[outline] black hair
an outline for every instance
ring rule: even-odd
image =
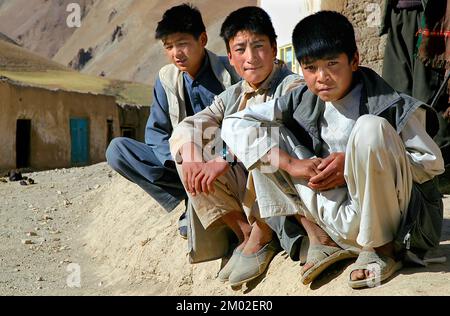
[[[322,59],[336,56],[342,53],[346,54],[350,63],[357,51],[354,28],[347,18],[343,15],[334,11],[320,11],[301,20],[296,26],[293,32],[292,41],[297,59],[300,64],[307,62],[312,62],[318,59]]]
[[[155,32],[155,39],[163,39],[169,35],[176,33],[187,33],[193,35],[197,40],[201,34],[206,31],[205,25],[204,25],[200,11],[195,7],[191,4],[185,2],[184,4],[177,6],[172,7],[165,12],[161,21],[159,21]]]
[[[229,42],[239,31],[249,31],[253,33],[268,36],[272,46],[276,45],[276,41],[277,37],[270,17],[262,8],[254,6],[249,6],[247,7],[243,7],[234,11],[227,16],[221,27],[220,35],[224,40],[228,52],[230,52]]]

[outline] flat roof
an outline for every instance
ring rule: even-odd
[[[80,73],[70,68],[52,61],[30,52],[25,49],[0,39],[0,76],[10,79],[12,83],[28,86],[42,88],[54,91],[59,90],[73,92],[86,93],[98,95],[106,95],[115,97],[118,104],[123,104],[143,106],[150,106],[152,98],[152,86],[144,84],[118,80],[114,80]]]

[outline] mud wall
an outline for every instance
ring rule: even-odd
[[[31,120],[30,155],[30,167],[34,169],[41,169],[67,167],[71,166],[71,145],[70,118],[84,118],[88,120],[89,158],[88,164],[104,161],[107,142],[108,127],[107,120],[111,120],[113,124],[112,137],[119,136],[120,132],[118,113],[118,108],[113,97],[60,91],[52,91],[39,88],[18,86],[5,81],[0,81],[0,132],[2,136],[0,140],[0,169],[4,170],[16,167],[16,130],[17,120],[22,119]]]

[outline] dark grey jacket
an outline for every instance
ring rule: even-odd
[[[436,178],[424,183],[414,183],[407,212],[399,228],[396,240],[398,245],[412,250],[420,255],[424,255],[427,250],[439,245],[443,216],[443,209],[442,196],[439,190]],[[399,93],[392,88],[377,74],[372,70],[361,66],[359,71],[356,75],[363,85],[360,107],[360,115],[369,114],[376,115],[384,118],[396,129],[397,133],[401,132],[411,115],[420,107],[424,108],[427,112],[427,124],[429,135],[434,136],[438,124],[436,111],[424,103],[407,95]],[[319,157],[322,151],[323,141],[320,137],[319,121],[325,108],[324,102],[305,87],[303,87],[284,97],[290,100],[279,100],[280,103],[284,101],[293,108],[284,113],[283,121],[302,143]]]
[[[357,80],[363,83],[362,93],[359,111],[360,115],[369,114],[376,115],[387,119],[399,134],[406,124],[411,115],[420,107],[424,108],[427,112],[427,128],[432,137],[438,125],[437,114],[433,109],[424,103],[405,94],[399,93],[391,87],[375,72],[369,68],[361,67],[355,75]],[[283,111],[283,116],[282,121],[297,137],[306,146],[319,157],[321,155],[323,142],[320,136],[320,132],[319,121],[325,109],[325,103],[315,95],[305,86],[303,86],[280,98],[277,102],[291,108]]]

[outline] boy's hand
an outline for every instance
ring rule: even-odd
[[[342,186],[346,184],[344,176],[345,158],[345,153],[341,152],[337,152],[329,155],[327,158],[323,159],[318,168],[321,172],[317,175],[309,179],[308,186],[315,190],[323,191],[331,189]]]
[[[274,147],[267,154],[264,159],[272,166],[277,169],[281,169],[287,172],[291,176],[295,178],[299,178],[307,180],[319,174],[321,170],[317,167],[321,164],[322,158],[302,159],[298,159],[291,156],[286,152],[280,148]]]
[[[230,168],[229,163],[221,158],[216,159],[206,162],[202,171],[196,178],[196,183],[195,187],[197,194],[202,192],[208,195],[215,192],[214,185],[215,180],[219,177],[226,173]]]
[[[182,169],[184,185],[187,191],[191,194],[195,196],[195,193],[196,179],[203,169],[205,164],[204,162],[195,162],[185,161],[183,160],[181,167]]]
[[[218,158],[207,162],[196,163],[198,162],[183,162],[182,166],[184,179],[185,179],[185,186],[188,192],[194,196],[198,194],[204,193],[208,195],[215,192],[214,185],[214,181],[229,170],[229,165],[224,159]]]
[[[186,191],[192,194],[195,194],[195,180],[202,170],[205,163],[203,162],[201,149],[196,146],[194,142],[184,144],[181,148],[180,151],[182,158],[181,170],[182,169],[183,180]]]
[[[306,159],[302,159],[302,160],[290,157],[289,162],[289,166],[286,171],[293,177],[308,180],[313,177],[317,176],[321,171],[319,168],[322,160],[320,158]]]

